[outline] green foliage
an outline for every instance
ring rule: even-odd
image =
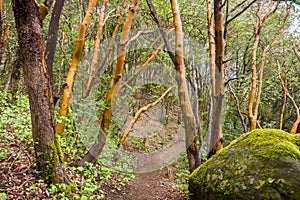
[[[29,145],[32,144],[31,126],[31,122],[29,106],[29,101],[27,96],[17,95],[19,96],[13,97],[10,93],[4,92],[0,94],[0,113],[2,113],[0,117],[0,128],[8,127],[9,126],[13,128],[14,132],[18,133],[18,137],[21,141],[25,142]]]
[[[0,193],[0,199],[3,200],[7,200],[7,195],[4,193]]]
[[[107,106],[105,99],[113,73],[114,61],[108,60],[109,66],[99,79],[91,99],[82,100],[88,65],[92,53],[97,26],[97,17],[93,17],[90,28],[87,33],[85,45],[77,75],[76,83],[74,87],[74,95],[77,102],[71,105],[66,118],[66,125],[63,135],[59,139],[68,164],[81,159],[89,147],[88,145],[95,139],[99,130],[98,123],[95,113],[91,113],[89,108],[96,110],[96,115],[101,115]],[[283,99],[283,93],[277,77],[276,58],[280,60],[282,66],[281,73],[286,75],[289,91],[298,106],[300,98],[299,88],[300,76],[298,68],[299,61],[294,55],[290,42],[296,40],[298,35],[286,30],[278,45],[272,48],[267,56],[259,114],[258,119],[262,127],[279,127],[279,116]],[[229,24],[226,45],[226,68],[236,70],[238,79],[231,82],[233,89],[240,101],[241,111],[247,112],[247,104],[251,82],[251,52],[253,41],[253,28],[256,18],[256,13],[259,3],[255,3],[252,7]],[[200,88],[199,103],[200,115],[204,122],[202,129],[206,132],[207,128],[207,118],[210,86],[202,73],[203,68],[207,68],[208,57],[207,50],[207,29],[205,1],[200,2],[179,0],[179,4],[185,37],[198,44],[197,49],[201,49],[201,53],[185,51],[185,57],[187,64],[191,56],[197,62],[196,67],[199,74],[198,81]],[[78,28],[87,7],[87,1],[71,0],[65,6],[60,21],[60,31],[53,68],[53,80],[55,93],[61,93],[72,55]],[[11,130],[18,134],[18,139],[33,148],[31,132],[31,123],[28,98],[22,95],[14,96],[7,92],[1,92],[0,97],[0,160],[5,159],[10,152],[7,147],[11,138],[5,129]],[[117,168],[108,168],[111,160],[110,153],[116,148],[112,145],[106,148],[108,161],[103,159],[93,167],[89,165],[84,168],[74,168],[74,173],[84,174],[84,184],[76,183],[79,187],[77,192],[70,192],[67,185],[53,185],[49,190],[51,194],[55,194],[55,198],[62,199],[72,198],[77,199],[103,198],[103,193],[92,194],[101,187],[96,181],[104,182],[110,179],[116,172],[121,177],[119,181],[122,187],[128,180],[133,179],[132,174],[121,174]],[[9,1],[3,1],[4,8],[3,29],[5,33],[4,50],[0,49],[0,74],[1,78],[0,86],[2,90],[16,58],[17,38],[11,6]],[[237,114],[234,101],[227,95],[224,119],[223,132],[227,144],[242,134],[242,126]],[[280,6],[277,12],[268,19],[262,31],[257,63],[261,63],[262,47],[268,45],[276,36],[278,29],[283,25],[282,21],[286,10],[286,6]],[[133,94],[138,94],[142,87],[149,96],[147,102],[151,102],[161,95],[166,88],[161,84],[145,83],[139,79],[126,88]],[[106,11],[111,11],[104,27],[102,41],[110,38],[117,22],[118,18],[113,15],[119,15],[123,2],[119,1],[110,1],[107,5]],[[134,29],[156,28],[145,1],[141,1],[136,19],[133,24]],[[142,44],[131,44],[130,51],[126,56],[126,76],[130,75],[140,63],[145,53],[145,49],[134,49]],[[173,27],[173,22],[170,4],[159,0],[152,0],[162,24],[166,28]],[[187,185],[186,181],[188,175],[186,158],[175,163],[177,187],[186,191]],[[113,117],[109,138],[107,140],[113,144],[117,144],[123,118]],[[173,67],[166,51],[162,50],[154,61],[165,68],[164,74],[171,74]],[[288,99],[284,119],[284,130],[289,130],[295,119],[295,110]],[[139,139],[128,137],[133,147],[138,150],[147,151],[146,139]],[[133,114],[142,104],[138,104],[136,96],[125,96],[120,98],[122,102],[128,101]],[[176,105],[177,100],[175,94],[171,94],[161,103]],[[50,12],[43,25],[43,35],[46,39],[51,12]],[[163,139],[161,135],[157,134],[151,139],[151,143],[158,143]],[[238,1],[229,0],[229,10],[235,7]],[[33,193],[40,185],[32,185],[27,190]],[[286,24],[288,25],[298,17],[297,12],[293,12],[293,18]],[[167,115],[164,122],[167,127],[172,115]],[[202,153],[202,162],[206,159],[205,143]],[[233,9],[229,17],[233,16],[241,10]],[[186,43],[186,49],[193,49],[194,44]],[[6,194],[0,192],[0,198],[6,198]],[[191,67],[187,65],[187,73],[191,71]],[[143,37],[142,46],[148,37]],[[269,183],[275,180],[267,179]],[[99,12],[99,5],[95,11]],[[102,54],[106,49],[101,49]],[[60,108],[56,107],[56,113]]]
[[[52,194],[54,199],[104,199],[104,194],[101,188],[105,182],[109,180],[113,177],[116,177],[118,183],[115,187],[119,189],[124,186],[126,183],[134,178],[133,174],[123,172],[118,168],[107,168],[107,163],[103,162],[102,164],[99,163],[95,165],[89,163],[84,167],[72,168],[75,175],[78,173],[83,176],[83,181],[75,181],[72,185],[63,184],[54,184],[50,186],[48,190],[50,194]],[[29,102],[27,96],[16,96],[14,99],[11,94],[5,92],[0,94],[1,123],[0,132],[1,130],[0,139],[0,160],[5,159],[10,152],[7,148],[9,144],[10,135],[6,135],[5,128],[11,127],[15,133],[18,133],[18,139],[24,143],[32,147],[31,123],[30,119]],[[66,128],[62,137],[57,137],[60,141],[62,150],[66,157],[66,164],[73,162],[81,158],[86,152],[84,146],[76,132],[76,123],[71,109],[66,118]],[[25,191],[34,194],[44,182],[39,182],[28,187]],[[0,198],[5,199],[6,195],[2,192]]]
[[[188,178],[190,174],[188,166],[188,161],[186,155],[183,154],[173,163],[172,164],[173,167],[175,167],[175,171],[174,176],[175,185],[172,187],[182,190],[185,194],[189,194],[188,185]]]

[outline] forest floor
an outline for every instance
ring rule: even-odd
[[[5,140],[3,140],[4,132],[1,130],[2,139],[0,145],[1,158],[0,167],[0,199],[51,199],[57,199],[57,194],[53,194],[36,169],[34,151],[18,138],[18,136],[10,127],[6,127]],[[120,200],[164,200],[168,199],[173,200],[182,200],[189,199],[188,195],[184,194],[181,190],[173,187],[175,184],[170,173],[171,168],[165,168],[162,170],[158,170],[150,172],[134,174],[135,178],[124,185],[120,186],[118,182],[119,178],[117,174],[111,175],[111,178],[104,183],[100,188],[101,192],[105,195],[104,199],[111,200],[119,199]],[[69,175],[78,180],[82,179],[79,174],[75,175],[67,166],[66,171]],[[3,194],[7,194],[4,197]]]
[[[184,135],[182,127],[178,125],[178,109],[170,109],[167,111],[162,105],[154,107],[140,116],[123,146],[124,150],[135,153],[134,155],[144,155],[145,152],[148,157],[142,158],[143,166],[136,169],[132,172],[120,171],[115,171],[108,166],[97,165],[93,165],[82,168],[73,168],[69,166],[65,167],[64,171],[76,185],[75,191],[70,192],[67,185],[59,184],[50,186],[46,184],[37,169],[32,140],[30,123],[29,106],[27,100],[20,99],[19,106],[10,108],[8,106],[0,119],[0,200],[13,199],[78,199],[82,200],[86,199],[129,200],[182,200],[189,199],[187,193],[187,185],[186,181],[189,173],[186,165],[186,161],[179,159],[180,153],[184,152],[184,142],[182,139]],[[61,137],[63,150],[67,164],[76,161],[76,157],[83,152],[82,146],[79,146],[72,135]],[[159,165],[173,156],[172,161],[160,168]]]
[[[174,183],[168,179],[164,173],[159,171],[152,172],[142,173],[135,175],[135,179],[129,182],[125,187],[120,190],[111,189],[109,188],[105,189],[106,197],[105,199],[110,200],[117,200],[115,199],[122,200],[184,200],[189,199],[187,195],[184,194],[181,190],[173,188]]]

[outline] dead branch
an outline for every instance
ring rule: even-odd
[[[162,100],[175,86],[174,85],[170,87],[157,99],[157,100],[139,109],[136,113],[134,117],[132,117],[132,119],[130,123],[125,130],[122,136],[118,145],[118,147],[123,144],[131,129],[142,113],[148,110],[152,107],[154,106]]]

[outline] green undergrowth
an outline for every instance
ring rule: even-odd
[[[172,187],[182,190],[185,194],[189,194],[188,185],[188,178],[190,174],[188,166],[188,161],[186,156],[184,152],[176,161],[172,163],[172,166],[175,168],[173,174],[174,172],[174,186]]]
[[[101,155],[96,164],[87,163],[86,167],[71,167],[71,164],[81,160],[89,148],[82,141],[81,134],[77,134],[80,127],[77,127],[75,117],[71,109],[70,109],[66,118],[66,123],[63,135],[56,138],[59,141],[64,158],[64,164],[66,167],[66,174],[70,177],[72,184],[70,185],[64,183],[58,184],[53,184],[46,186],[45,181],[39,180],[34,182],[26,188],[26,192],[34,194],[42,190],[44,194],[48,194],[53,199],[101,199],[105,198],[104,189],[108,187],[119,190],[127,184],[131,180],[135,178],[131,170],[117,165],[113,165],[111,155],[114,152],[117,138],[113,139],[107,138],[107,142],[114,145],[106,145],[106,150]],[[0,161],[6,159],[10,154],[10,141],[16,137],[19,141],[33,151],[33,143],[31,129],[31,122],[29,105],[29,101],[26,95],[13,96],[5,92],[0,95],[0,111],[2,114],[0,117]],[[186,155],[184,154],[172,164],[173,171],[172,171],[174,187],[180,189],[188,195],[188,179],[189,173]],[[35,166],[33,163],[28,163],[28,171]],[[55,107],[56,116],[60,108]],[[115,132],[119,130],[113,129],[111,133],[117,135]],[[5,196],[7,194],[3,193],[1,195]],[[128,161],[130,166],[130,158]],[[7,134],[9,130],[11,133]]]
[[[64,163],[66,172],[65,172],[70,178],[72,184],[69,185],[64,183],[58,184],[52,184],[47,187],[44,187],[45,181],[41,180],[33,181],[33,183],[26,188],[26,192],[29,193],[34,194],[43,189],[43,194],[49,194],[52,199],[102,199],[105,197],[103,189],[105,187],[111,187],[120,190],[126,183],[134,178],[134,175],[128,171],[124,171],[117,167],[110,167],[105,160],[100,160],[95,164],[87,163],[85,167],[72,167],[69,165],[81,159],[87,151],[79,136],[77,135],[76,124],[71,110],[66,118],[66,126],[65,131],[62,136],[57,136],[65,159]],[[2,92],[0,96],[0,161],[5,160],[13,152],[10,152],[10,146],[11,140],[17,139],[21,143],[33,150],[33,143],[31,129],[31,122],[28,96],[22,95],[13,97],[10,93]],[[4,191],[0,196],[1,199],[10,198]],[[28,163],[28,171],[35,166],[33,163]],[[56,107],[56,114],[58,110]]]
[[[29,108],[29,99],[25,96],[21,95],[15,96],[13,97],[10,93],[4,92],[3,91],[0,95],[0,127],[1,133],[5,132],[5,128],[9,128],[13,130],[17,135],[19,139],[25,142],[29,145],[32,145],[31,122],[31,120]]]

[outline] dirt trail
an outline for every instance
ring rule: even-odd
[[[155,172],[151,172],[135,174],[135,179],[130,182],[125,187],[120,190],[109,188],[105,189],[106,196],[105,200],[186,200],[190,198],[181,191],[181,190],[173,188],[174,183],[168,180],[167,176],[167,172],[153,171]]]

